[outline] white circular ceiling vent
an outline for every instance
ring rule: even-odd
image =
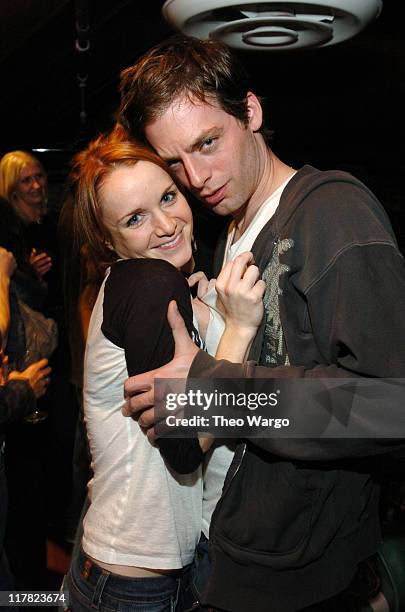
[[[278,51],[323,47],[341,42],[355,35],[381,14],[383,0],[284,0],[280,1],[268,0],[247,0],[239,2],[232,0],[166,0],[162,8],[163,17],[176,29],[187,35],[202,39],[211,38],[220,40],[232,47],[243,50]]]

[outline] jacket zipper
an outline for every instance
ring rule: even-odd
[[[216,511],[218,507],[222,504],[223,499],[228,491],[233,480],[240,468],[245,454],[247,445],[244,442],[242,454],[239,462],[230,479],[227,484],[227,486],[224,490],[221,496],[220,500],[217,504],[215,511]]]

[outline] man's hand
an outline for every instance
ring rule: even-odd
[[[168,321],[172,330],[175,343],[175,353],[171,362],[157,369],[128,378],[124,386],[126,401],[123,411],[124,416],[135,416],[140,415],[138,421],[141,427],[148,429],[147,435],[152,440],[154,436],[153,427],[155,422],[154,405],[154,378],[165,378],[186,379],[193,361],[199,349],[190,338],[183,319],[178,311],[176,301],[171,301],[168,308]]]

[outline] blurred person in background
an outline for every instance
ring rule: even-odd
[[[32,155],[24,151],[13,151],[4,155],[0,162],[0,187],[1,195],[7,199],[13,206],[23,222],[28,223],[40,222],[46,211],[48,194],[47,183],[47,178],[42,164]]]
[[[34,223],[40,224],[47,211],[48,189],[47,178],[42,164],[32,155],[24,151],[13,151],[4,155],[0,161],[0,196],[4,198],[11,204],[23,226],[26,227]],[[37,252],[37,248],[31,248],[29,256],[29,260],[41,280],[52,267],[52,258],[44,252]]]
[[[44,395],[48,386],[50,370],[45,359],[31,365],[22,372],[13,371],[8,375],[8,359],[3,350],[6,345],[11,320],[9,296],[10,280],[16,269],[16,262],[13,254],[0,246],[0,590],[9,590],[14,588],[14,581],[9,569],[7,557],[3,546],[7,515],[7,485],[4,462],[5,444],[5,428],[9,425],[20,421],[34,411],[36,407],[36,399]]]
[[[46,176],[41,163],[32,155],[23,151],[13,151],[3,156],[0,161],[0,245],[13,253],[17,266],[11,281],[9,293],[10,315],[10,326],[5,350],[10,364],[15,370],[24,370],[41,356],[34,354],[30,360],[27,349],[24,319],[21,314],[21,300],[35,311],[44,312],[48,294],[48,289],[45,278],[52,266],[52,259],[47,253],[33,246],[29,228],[40,224],[46,211],[48,193]],[[49,471],[53,461],[50,440],[49,423],[46,421],[33,425],[21,420],[7,427],[6,436],[7,453],[5,459],[9,493],[9,510],[7,522],[5,545],[11,568],[16,580],[16,587],[36,589],[47,586],[46,539],[49,510]],[[50,402],[44,397],[41,401],[41,408],[49,412]],[[31,509],[27,517],[27,505]]]
[[[10,571],[6,553],[3,548],[4,539],[7,517],[8,502],[7,481],[5,472],[4,455],[6,451],[5,438],[5,430],[7,426],[21,421],[27,416],[34,412],[36,407],[36,400],[44,395],[48,386],[50,370],[45,359],[31,365],[22,372],[12,371],[7,377],[7,358],[0,348],[0,360],[1,364],[0,377],[0,590],[10,590],[14,588],[14,580]],[[19,551],[22,557],[25,553],[25,548]]]

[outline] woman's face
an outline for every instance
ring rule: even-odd
[[[44,212],[44,207],[46,203],[47,185],[47,180],[45,175],[38,164],[34,163],[28,163],[21,171],[17,184],[13,193],[13,204],[18,214],[23,221],[27,223],[33,223],[39,221]]]
[[[121,258],[153,258],[166,260],[179,269],[189,262],[192,257],[191,239],[192,235],[192,214],[186,200],[171,178],[162,168],[151,162],[140,161],[131,166],[119,166],[106,177],[99,190],[99,194],[103,221],[110,233],[114,249]]]

